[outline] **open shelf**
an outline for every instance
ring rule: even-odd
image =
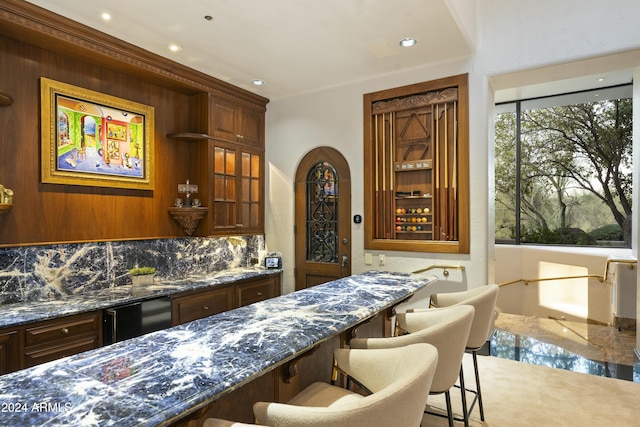
[[[179,133],[175,133],[167,134],[167,138],[178,140],[190,142],[198,141],[206,139],[213,139],[215,138],[207,134],[202,133],[183,132]]]

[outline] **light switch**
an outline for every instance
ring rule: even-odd
[[[365,253],[365,264],[368,265],[372,265],[372,254],[370,253]]]

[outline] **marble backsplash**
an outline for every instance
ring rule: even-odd
[[[228,269],[254,266],[257,260],[263,258],[265,248],[264,235],[250,236],[189,238],[103,242],[0,248],[0,304],[20,303],[55,299],[60,296],[86,293],[106,288],[131,284],[128,270],[134,267],[157,267],[157,277],[161,279],[174,279],[206,275]]]

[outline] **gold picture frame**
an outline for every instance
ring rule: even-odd
[[[41,181],[45,183],[150,190],[154,190],[154,107],[146,105],[49,79],[42,77],[41,85]]]

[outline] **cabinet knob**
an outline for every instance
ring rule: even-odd
[[[61,331],[61,332],[63,335],[67,335],[69,332],[68,328],[63,328]]]
[[[205,305],[206,306],[201,307],[204,309],[202,310],[208,310],[209,308],[209,307]]]
[[[257,292],[257,296],[262,296],[262,292]]]
[[[237,139],[242,140],[244,138],[243,135],[238,134],[236,135]]]

